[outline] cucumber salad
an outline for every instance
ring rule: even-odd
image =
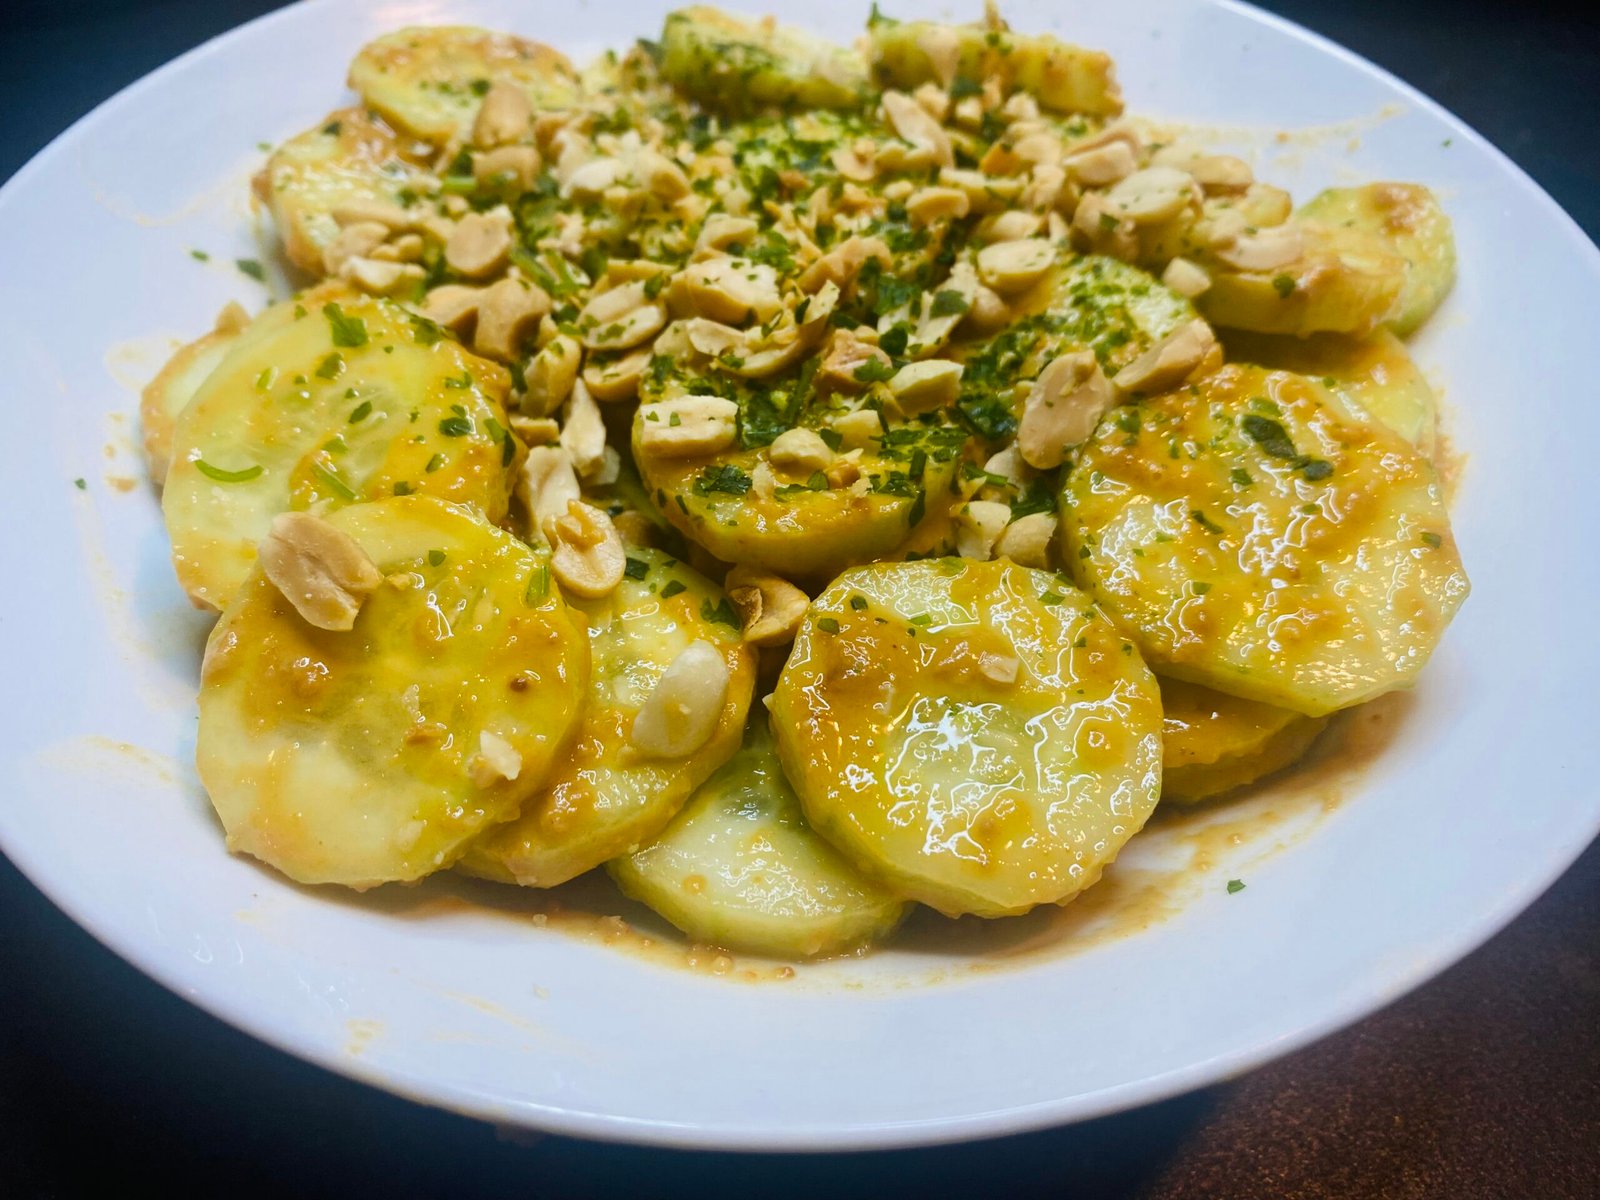
[[[218,617],[201,665],[196,762],[231,847],[302,883],[364,889],[454,870],[517,887],[551,888],[597,868],[696,942],[789,959],[856,951],[889,936],[913,904],[994,919],[1069,900],[1095,883],[1158,806],[1211,802],[1297,761],[1335,713],[1413,684],[1468,590],[1439,479],[1436,401],[1402,341],[1438,307],[1455,277],[1451,223],[1426,187],[1392,181],[1326,191],[1299,205],[1240,160],[1128,116],[1107,54],[1009,28],[992,7],[970,26],[872,16],[854,45],[698,6],[587,66],[522,37],[460,26],[401,28],[361,48],[348,74],[357,101],[275,148],[253,184],[300,290],[253,316],[233,304],[145,389],[142,427],[181,586]]]

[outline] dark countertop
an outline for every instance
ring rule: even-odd
[[[489,1127],[390,1097],[309,1067],[248,1039],[145,979],[69,922],[0,857],[0,1195],[14,1196],[138,1195],[545,1196],[793,1195],[1052,1196],[1141,1200],[1413,1200],[1593,1200],[1600,1195],[1600,845],[1492,942],[1424,988],[1356,1026],[1238,1081],[1086,1125],[987,1143],[876,1155],[756,1158],[643,1150],[549,1138],[507,1143]],[[1392,69],[1472,123],[1540,181],[1594,237],[1600,234],[1600,21],[1544,0],[1516,6],[1468,0],[1349,5],[1333,0],[1279,0],[1268,5]],[[11,0],[6,15],[7,64],[0,77],[0,179],[101,99],[194,44],[274,6],[264,0]]]

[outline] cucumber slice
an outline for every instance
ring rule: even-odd
[[[858,567],[840,576],[813,604],[777,686],[771,709],[779,753],[810,824],[862,869],[887,881],[894,890],[951,915],[1003,916],[1066,900],[1091,884],[1150,815],[1160,787],[1160,704],[1156,683],[1133,646],[1063,577],[1002,562],[939,559]]]
[[[879,17],[868,25],[873,75],[884,85],[910,89],[927,82],[949,85],[953,80],[943,76],[953,64],[955,78],[974,84],[995,77],[1005,90],[1026,92],[1037,99],[1041,107],[1052,112],[1112,116],[1122,111],[1122,100],[1111,58],[1105,53],[1065,43],[1049,35],[1024,35],[972,25],[961,26],[922,21],[897,21]]]
[[[691,98],[724,110],[743,111],[766,105],[849,110],[861,106],[869,88],[866,63],[858,51],[833,44],[801,30],[767,21],[750,22],[705,5],[670,12],[665,21],[661,39],[661,68],[663,76]]]
[[[571,603],[588,621],[593,666],[582,726],[566,759],[539,793],[529,798],[516,821],[489,832],[469,850],[461,865],[467,873],[533,887],[555,886],[638,846],[665,828],[693,790],[737,750],[754,688],[755,654],[740,641],[738,622],[720,589],[690,568],[658,551],[630,548],[628,572],[613,594],[598,600],[576,600]],[[682,650],[695,641],[709,642],[722,652],[730,674],[721,717],[710,739],[691,755],[680,759],[641,758],[628,743],[634,718],[665,671]]]
[[[1405,261],[1404,282],[1387,324],[1403,338],[1422,324],[1436,309],[1455,283],[1456,258],[1451,221],[1428,188],[1414,184],[1383,182],[1355,188],[1333,188],[1321,192],[1298,211],[1299,219],[1308,226],[1359,230],[1375,235]]]
[[[535,111],[572,108],[579,96],[578,76],[566,57],[551,47],[512,35],[463,26],[413,26],[382,35],[362,48],[350,66],[349,83],[366,105],[403,132],[439,145],[467,141],[483,97],[492,83],[510,82],[525,91]]]
[[[301,883],[338,883],[360,889],[388,881],[412,881],[450,864],[484,828],[512,818],[549,773],[577,726],[588,670],[588,650],[581,628],[549,583],[542,555],[462,507],[415,495],[344,508],[325,519],[356,541],[387,579],[366,600],[350,632],[330,632],[308,625],[259,568],[252,570],[210,635],[202,671],[196,756],[199,772],[234,850],[254,855]],[[515,777],[475,782],[475,763],[488,733],[517,753]]]
[[[1398,337],[1388,329],[1382,328],[1359,340],[1326,333],[1302,339],[1231,332],[1225,339],[1229,360],[1254,363],[1268,368],[1287,370],[1319,379],[1323,384],[1406,439],[1430,460],[1437,449],[1438,408],[1434,393]]]
[[[274,152],[255,182],[256,191],[269,207],[288,259],[297,267],[319,278],[325,273],[323,251],[337,236],[341,228],[333,213],[339,207],[373,203],[401,206],[409,196],[428,194],[436,184],[414,147],[406,146],[385,123],[362,107],[337,110],[315,127],[288,140]]]
[[[1196,385],[1118,409],[1077,452],[1061,498],[1066,562],[1115,622],[1135,637],[1145,657],[1165,674],[1315,717],[1412,683],[1469,590],[1433,467],[1403,439],[1306,376],[1231,364]]]
[[[330,285],[268,309],[237,337],[223,361],[209,374],[177,421],[163,505],[177,575],[195,603],[220,609],[245,578],[274,515],[289,510],[328,511],[354,502],[410,493],[429,494],[478,508],[495,524],[506,518],[516,446],[507,431],[504,405],[511,379],[503,367],[478,358],[398,306]]]
[[[806,826],[797,798],[783,775],[765,719],[752,720],[742,749],[697,791],[660,837],[634,854],[611,861],[607,869],[625,894],[647,905],[692,938],[735,951],[791,958],[836,954],[860,948],[889,934],[909,907],[877,883],[860,875],[830,846]]]
[[[1306,751],[1327,723],[1327,718],[1311,718],[1286,710],[1230,696],[1191,683],[1165,678],[1160,681],[1163,709],[1163,765],[1162,802],[1186,804],[1208,799],[1246,785],[1293,763]]]

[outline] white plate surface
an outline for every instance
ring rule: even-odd
[[[1211,125],[1297,194],[1357,178],[1419,179],[1438,189],[1456,221],[1462,280],[1415,350],[1445,393],[1450,434],[1466,461],[1455,526],[1475,589],[1414,697],[1388,707],[1387,746],[1358,770],[1321,773],[1219,814],[1226,828],[1163,827],[1138,839],[1100,894],[1051,922],[910,938],[894,950],[775,978],[772,964],[673,966],[681,951],[626,952],[456,884],[358,899],[303,890],[227,853],[192,769],[195,676],[205,621],[189,610],[170,574],[158,507],[134,457],[136,394],[178,335],[197,335],[227,298],[258,308],[266,293],[229,264],[263,254],[250,225],[245,179],[263,157],[255,145],[295,133],[341,102],[345,63],[364,39],[405,22],[459,20],[533,34],[579,57],[657,29],[666,5],[444,0],[292,7],[200,48],[116,97],[60,138],[0,191],[0,351],[10,455],[0,482],[10,581],[1,592],[0,846],[52,899],[112,948],[181,995],[291,1053],[406,1095],[495,1120],[590,1136],[692,1146],[819,1149],[911,1144],[1009,1132],[1106,1113],[1217,1080],[1295,1048],[1390,1001],[1485,940],[1549,884],[1600,827],[1592,748],[1597,645],[1588,614],[1600,583],[1596,527],[1582,508],[1600,435],[1591,327],[1600,305],[1600,256],[1567,217],[1505,158],[1440,109],[1353,56],[1257,11],[1209,0],[1007,4],[1018,29],[1050,29],[1115,54],[1131,109]],[[812,0],[806,20],[841,39],[861,28],[865,4]],[[1025,934],[1055,947],[999,960],[991,949]]]

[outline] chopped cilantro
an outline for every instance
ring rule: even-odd
[[[672,597],[686,590],[686,586],[679,580],[674,579],[668,581],[661,589],[660,595],[663,599]]]
[[[624,573],[627,578],[633,580],[642,580],[648,575],[650,568],[649,563],[643,560],[629,557],[625,561]]]
[[[203,475],[217,482],[230,483],[247,482],[260,476],[263,472],[263,466],[255,465],[234,471],[227,470],[213,466],[202,459],[194,459],[195,466]]]
[[[444,551],[440,549],[430,549],[427,554],[427,558],[430,565],[437,567],[445,561],[446,555]]]
[[[1228,894],[1234,894],[1245,889],[1246,885],[1242,880],[1236,879],[1232,879],[1227,882],[1226,889]]]
[[[836,634],[840,632],[841,627],[839,622],[834,618],[825,616],[820,618],[815,622],[816,628],[822,632],[830,634]]]
[[[462,415],[453,415],[439,421],[438,430],[447,437],[457,437],[469,435],[475,431],[471,419]]]
[[[238,270],[244,274],[259,282],[265,282],[265,269],[259,261],[251,259],[236,259],[235,264]]]
[[[346,316],[339,304],[335,302],[327,302],[321,310],[330,324],[333,344],[337,346],[351,348],[366,345],[368,341],[368,333],[363,318]]]
[[[1438,533],[1430,532],[1424,532],[1420,535],[1422,541],[1431,548],[1437,549],[1442,546],[1442,537]]]

